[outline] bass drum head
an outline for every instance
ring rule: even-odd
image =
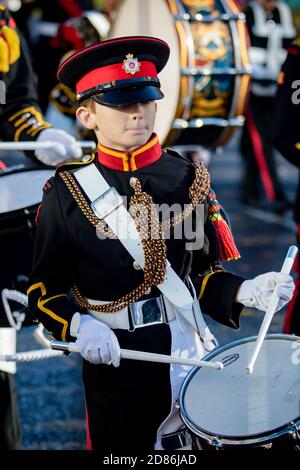
[[[191,18],[187,20],[181,20],[181,24],[188,24],[188,41],[180,40],[180,51],[187,47],[190,51],[190,62],[181,62],[182,74],[193,75],[193,89],[188,123],[176,140],[176,145],[201,145],[207,147],[215,147],[224,145],[230,138],[236,129],[243,125],[246,102],[249,85],[249,61],[247,45],[247,33],[245,23],[239,16],[239,9],[233,0],[183,0],[175,2],[177,11],[175,13],[182,18]],[[176,22],[176,27],[180,38],[180,22]],[[169,4],[173,6],[174,0],[167,0]]]
[[[165,68],[159,75],[161,85],[161,89],[166,98],[157,101],[158,110],[157,114],[155,131],[158,135],[161,142],[165,141],[174,120],[176,111],[179,93],[180,81],[179,46],[177,35],[172,16],[165,0],[125,0],[121,2],[117,11],[108,36],[110,38],[139,35],[156,37],[165,41],[170,45],[171,51],[169,60]]]
[[[238,444],[243,445],[270,441],[280,429],[283,435],[290,430],[290,423],[299,421],[300,411],[299,407],[300,399],[300,338],[286,335],[271,335],[266,337],[251,376],[245,370],[253,353],[256,337],[248,338],[234,342],[218,348],[203,359],[209,361],[221,361],[224,365],[224,369],[217,371],[212,369],[194,368],[185,379],[180,394],[180,407],[181,415],[184,421],[194,434],[207,440],[217,439],[224,444]]]
[[[247,35],[245,23],[239,16],[239,9],[233,0],[124,0],[119,3],[112,22],[109,38],[124,36],[144,35],[161,38],[169,44],[171,52],[170,59],[163,71],[159,75],[165,99],[158,101],[158,112],[155,129],[163,145],[200,145],[208,147],[217,147],[225,144],[237,128],[243,125],[247,94],[249,87],[249,62],[247,46]]]

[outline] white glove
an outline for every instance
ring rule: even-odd
[[[117,368],[120,364],[120,347],[117,338],[112,330],[105,324],[97,320],[90,315],[82,315],[80,321],[76,343],[83,358],[94,364],[112,364]]]
[[[82,150],[75,138],[63,130],[54,128],[48,128],[41,131],[37,139],[37,142],[43,142],[50,141],[55,142],[55,146],[45,149],[38,149],[35,151],[35,155],[40,161],[46,165],[53,166],[57,165],[63,162],[71,160],[79,160],[82,156]]]
[[[276,309],[278,311],[291,300],[295,287],[293,279],[290,275],[279,272],[270,272],[258,276],[251,280],[247,280],[242,283],[236,297],[236,301],[247,307],[252,307],[264,311],[266,311],[270,302],[274,290],[276,289],[279,300]]]

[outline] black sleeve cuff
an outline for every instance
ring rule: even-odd
[[[28,305],[31,312],[36,319],[42,323],[48,332],[52,335],[54,339],[61,341],[74,341],[74,338],[70,334],[70,323],[74,313],[80,311],[79,307],[68,299],[67,295],[55,296],[49,299],[42,299],[42,297],[38,297],[37,292],[34,291],[28,295],[29,301]]]
[[[244,280],[242,277],[225,271],[218,271],[209,274],[203,278],[202,285],[200,290],[199,299],[202,312],[208,315],[216,321],[224,325],[235,329],[239,328],[239,320],[243,305],[235,302],[237,290]]]

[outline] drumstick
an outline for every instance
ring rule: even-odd
[[[256,340],[254,350],[251,358],[247,367],[246,366],[246,371],[248,374],[252,374],[255,363],[261,348],[263,342],[272,319],[273,318],[278,301],[277,288],[275,288],[271,298],[270,303],[267,309]],[[286,257],[284,261],[280,272],[282,273],[289,274],[292,268],[298,249],[296,246],[290,246],[288,250]]]
[[[219,370],[223,369],[224,365],[220,362],[208,362],[200,360],[183,358],[172,356],[133,350],[121,349],[121,358],[126,359],[146,361],[173,364],[178,364],[190,366],[196,366],[210,368]],[[79,349],[76,343],[56,341],[52,341],[50,344],[52,349],[78,353]]]
[[[15,150],[30,150],[45,149],[53,147],[58,143],[54,141],[37,142],[25,141],[20,142],[8,141],[6,142],[0,142],[0,150],[6,150],[10,151]],[[80,147],[85,148],[95,149],[96,145],[94,141],[75,141]]]

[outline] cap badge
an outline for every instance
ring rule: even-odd
[[[126,57],[127,58],[123,60],[123,64],[122,68],[124,69],[127,74],[131,74],[134,75],[135,73],[140,71],[140,67],[141,65],[138,60],[138,58],[134,58],[133,55],[134,54],[127,54]]]

